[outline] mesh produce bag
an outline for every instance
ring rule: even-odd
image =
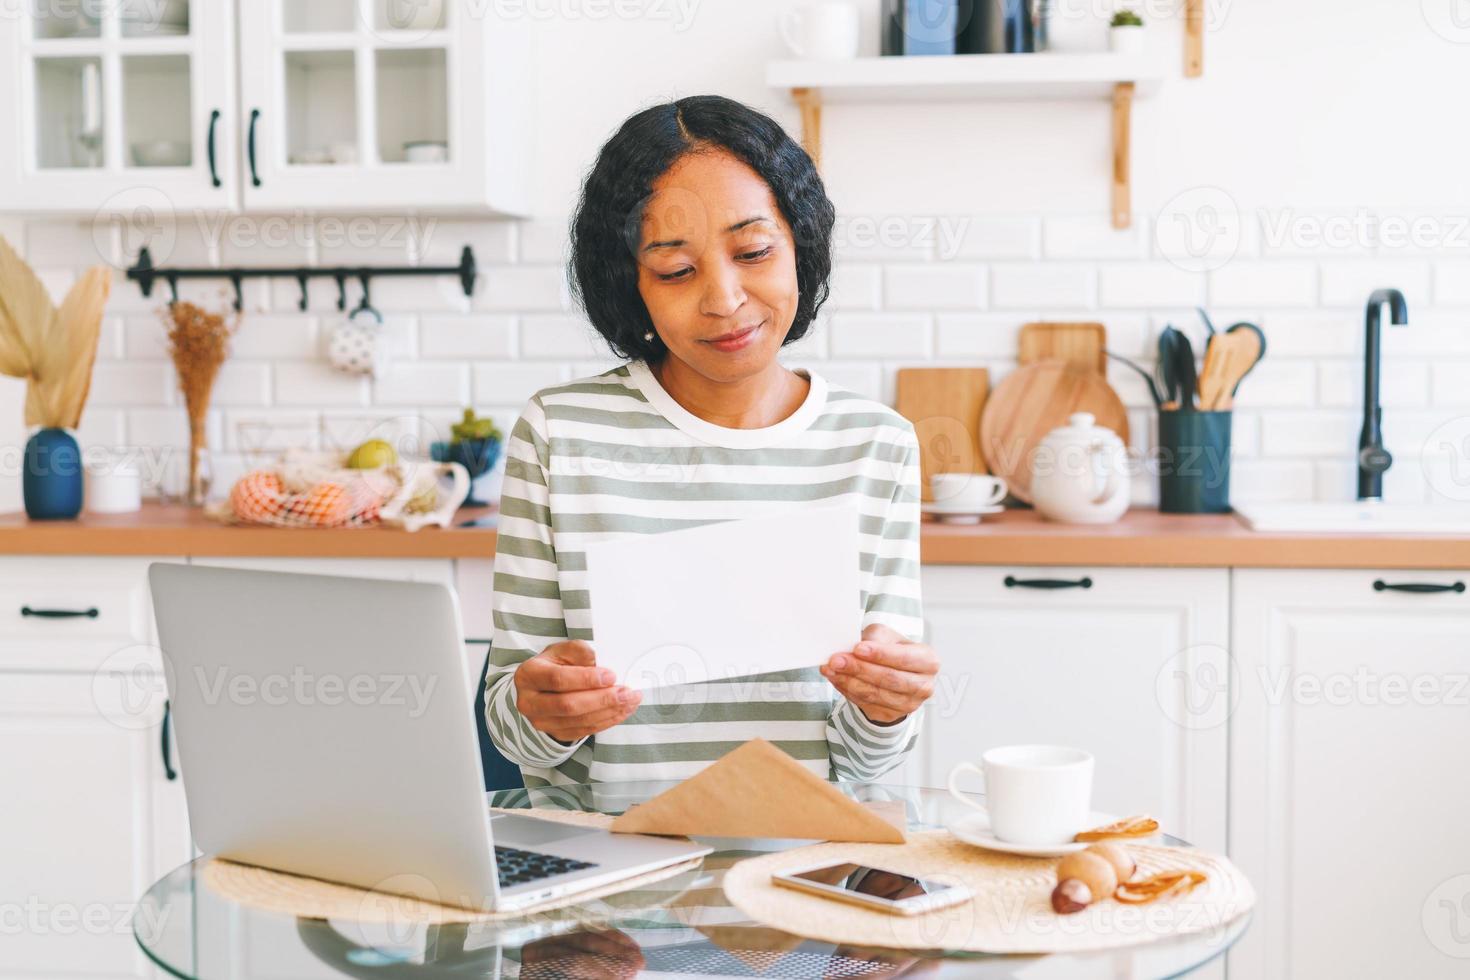
[[[298,451],[285,453],[276,466],[253,470],[239,479],[232,488],[227,500],[208,509],[209,516],[229,523],[308,528],[365,527],[379,522],[381,508],[399,492],[404,482],[403,470],[397,464],[369,470],[347,469],[345,453],[307,453]]]

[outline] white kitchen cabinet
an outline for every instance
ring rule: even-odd
[[[308,207],[333,210],[380,210],[384,207],[440,209],[472,205],[510,214],[525,210],[524,83],[529,74],[524,17],[498,17],[493,9],[465,0],[258,0],[240,5],[241,118],[246,134],[244,205],[249,211]],[[442,154],[443,160],[418,161],[425,154]]]
[[[1463,753],[1470,740],[1470,595],[1465,592],[1406,593],[1374,585],[1470,585],[1470,572],[1240,570],[1234,573],[1233,647],[1239,696],[1231,720],[1230,855],[1254,883],[1259,899],[1251,928],[1229,955],[1229,975],[1244,980],[1334,980],[1344,977],[1462,978],[1470,971],[1470,787],[1464,775]]]
[[[0,20],[0,210],[166,214],[176,208],[227,209],[236,199],[237,116],[234,89],[234,12],[229,4],[213,0],[125,0],[119,3],[16,3]]]
[[[137,678],[105,674],[0,673],[0,781],[8,801],[0,817],[5,844],[0,881],[0,904],[8,911],[0,977],[132,978],[157,976],[132,936],[132,912],[137,899],[160,875],[190,859],[191,850],[181,781],[166,779],[161,743],[162,700],[154,699],[146,711],[130,699],[141,689]]]
[[[0,211],[156,216],[187,210],[277,212],[428,210],[520,215],[528,208],[530,39],[528,17],[471,0],[123,0],[117,3],[19,4],[0,24]],[[148,242],[128,240],[128,251]]]
[[[155,634],[147,580],[147,566],[156,559],[123,557],[26,557],[0,557],[0,671],[27,670],[51,672],[92,671],[124,658],[155,670],[160,666],[153,646]]]
[[[1083,747],[1095,755],[1094,809],[1121,815],[1148,812],[1160,819],[1163,829],[1208,849],[1224,850],[1226,836],[1227,734],[1224,698],[1214,701],[1214,685],[1226,677],[1229,573],[1220,569],[1052,568],[930,566],[921,571],[927,638],[942,658],[940,684],[928,707],[924,733],[901,778],[942,787],[953,767],[995,746],[1033,742]]]

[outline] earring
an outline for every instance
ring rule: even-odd
[[[647,342],[653,342],[655,335],[653,331],[649,331],[644,334],[643,339]]]

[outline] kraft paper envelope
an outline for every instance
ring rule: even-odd
[[[851,504],[804,508],[775,515],[592,543],[585,548],[594,651],[599,665],[614,671],[619,683],[638,690],[724,679],[816,666],[838,651],[849,650],[861,639],[861,596],[858,512]]]
[[[896,826],[849,797],[766,740],[757,737],[680,784],[617,817],[610,826],[613,832],[718,837],[796,838],[845,842],[904,843],[904,835]]]

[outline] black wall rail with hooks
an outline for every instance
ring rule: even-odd
[[[235,293],[234,309],[238,312],[243,308],[242,283],[246,278],[295,278],[301,289],[300,309],[304,311],[308,305],[308,281],[313,278],[330,278],[336,282],[338,290],[337,309],[346,311],[346,283],[353,278],[361,283],[364,296],[352,314],[368,311],[376,313],[370,302],[370,283],[373,278],[385,277],[458,275],[465,296],[472,296],[478,272],[472,247],[464,246],[458,266],[373,267],[355,266],[323,267],[265,267],[179,268],[154,266],[147,246],[141,250],[137,262],[124,273],[128,279],[138,282],[143,296],[149,297],[157,280],[166,281],[171,291],[170,304],[178,302],[178,282],[182,279],[225,279],[232,283]]]

